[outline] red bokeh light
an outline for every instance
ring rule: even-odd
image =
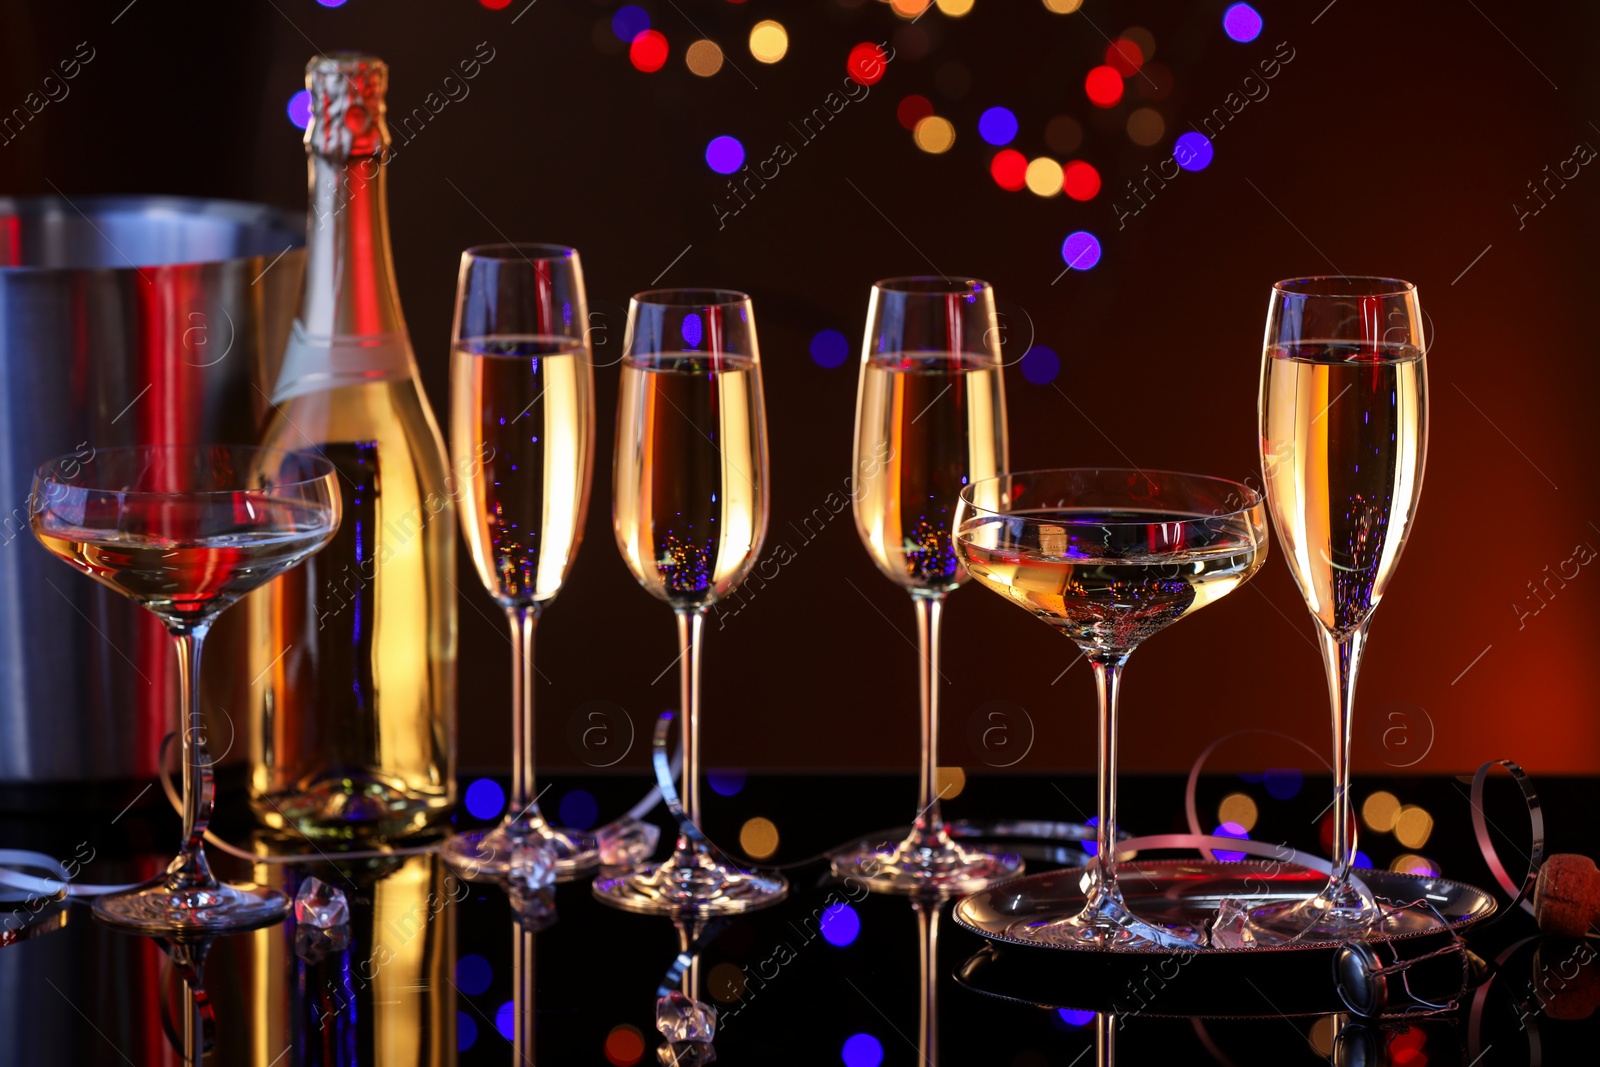
[[[902,126],[909,130],[913,130],[918,122],[934,113],[934,106],[928,98],[918,94],[912,94],[902,99],[898,104],[896,114],[898,120]]]
[[[500,10],[506,8],[511,2],[511,0],[479,0],[479,3],[484,7],[490,10]]]
[[[1324,853],[1331,853],[1333,845],[1334,821],[1333,813],[1330,809],[1324,817],[1319,828],[1319,837]],[[1352,846],[1356,843],[1357,835],[1356,821],[1358,816],[1353,810],[1347,833]]]
[[[1090,70],[1084,81],[1085,90],[1091,102],[1099,107],[1108,108],[1116,104],[1122,98],[1124,87],[1121,75],[1112,66],[1099,66]]]
[[[1100,175],[1094,166],[1082,160],[1074,160],[1064,166],[1063,190],[1068,197],[1080,201],[1090,200],[1099,192],[1102,183]]]
[[[1121,77],[1130,77],[1139,71],[1144,61],[1143,53],[1136,43],[1126,38],[1121,38],[1107,46],[1105,57],[1105,63],[1114,69]]]
[[[847,72],[850,78],[861,84],[870,86],[881,80],[886,70],[887,57],[879,46],[870,42],[862,42],[852,48],[847,59]]]
[[[638,1031],[630,1026],[623,1025],[615,1028],[608,1034],[604,1046],[604,1053],[608,1061],[617,1067],[631,1067],[642,1058],[645,1050],[644,1042]]]
[[[668,44],[664,35],[653,29],[647,29],[635,36],[629,48],[629,58],[632,65],[642,72],[651,73],[658,71],[665,63],[668,57]]]
[[[1027,159],[1021,152],[1013,149],[1004,149],[997,153],[991,162],[991,175],[1000,187],[1009,191],[1018,191],[1024,187],[1026,179]]]

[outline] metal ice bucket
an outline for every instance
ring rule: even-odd
[[[304,269],[304,216],[246,203],[159,197],[0,199],[0,783],[70,782],[152,776],[160,737],[172,728],[177,666],[171,643],[155,619],[136,605],[52,560],[29,532],[27,502],[33,469],[47,458],[78,451],[92,464],[92,449],[142,443],[254,443],[296,308]],[[221,647],[210,652],[203,691],[219,705],[243,707],[243,681],[220,667],[233,656]],[[210,739],[216,757],[223,757],[226,736]]]

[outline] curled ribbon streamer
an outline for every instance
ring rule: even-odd
[[[1249,734],[1263,734],[1277,737],[1290,741],[1304,749],[1331,771],[1332,767],[1314,748],[1299,739],[1280,731],[1262,728],[1247,728],[1223,735],[1204,749],[1192,765],[1186,784],[1185,799],[1185,813],[1191,835],[1203,835],[1197,812],[1196,795],[1199,776],[1204,765],[1214,750],[1233,738]],[[1210,848],[1201,847],[1200,851],[1206,860],[1211,861],[1215,858]],[[1331,865],[1323,865],[1317,869],[1331,873]],[[1250,851],[1230,846],[1231,851]]]
[[[1532,916],[1536,913],[1530,898],[1545,856],[1544,823],[1541,804],[1529,778],[1519,765],[1508,759],[1486,761],[1474,774],[1471,785],[1470,797],[1472,825],[1478,846],[1491,872],[1503,890],[1513,898],[1497,919],[1519,907]],[[1489,771],[1496,765],[1506,768],[1519,787],[1529,815],[1531,835],[1528,871],[1520,887],[1513,881],[1499,858],[1488,832],[1487,819],[1482,806],[1483,790]]]

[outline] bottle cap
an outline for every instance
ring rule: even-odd
[[[306,128],[305,143],[310,152],[336,159],[378,155],[389,143],[389,132],[384,118],[388,71],[385,63],[374,55],[351,52],[339,52],[310,59],[306,69],[306,85],[311,94],[311,119]]]

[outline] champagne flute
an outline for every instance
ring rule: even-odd
[[[734,591],[752,568],[765,535],[768,515],[768,461],[761,374],[752,304],[746,294],[723,290],[663,289],[637,294],[630,302],[622,361],[614,473],[614,532],[628,569],[648,592],[672,606],[677,619],[683,740],[682,795],[689,821],[700,825],[700,676],[703,624],[712,604]],[[704,843],[679,835],[672,858],[619,876],[596,879],[593,892],[605,903],[634,911],[680,915],[732,913],[776,903],[788,893],[784,878],[742,870]]]
[[[183,758],[183,847],[162,876],[141,887],[96,898],[92,910],[104,922],[145,934],[192,935],[247,929],[278,922],[287,911],[288,899],[274,888],[220,883],[211,873],[202,844],[213,806],[212,765],[206,750],[198,686],[202,643],[216,617],[243,595],[291,569],[331,540],[339,524],[341,496],[331,462],[305,453],[241,447],[196,445],[97,449],[89,460],[73,454],[39,466],[29,499],[32,532],[50,553],[153,612],[171,634],[179,659],[180,721]]]
[[[1123,670],[1132,652],[1144,639],[1235,590],[1261,567],[1267,555],[1266,508],[1258,492],[1225,479],[1161,471],[1060,469],[1012,473],[973,483],[962,491],[956,517],[956,548],[972,577],[1062,632],[1082,650],[1094,673],[1099,701],[1099,760],[1097,854],[1086,875],[1086,903],[1079,915],[1031,928],[1031,936],[1048,943],[1111,948],[1193,948],[1191,942],[1131,914],[1118,887],[1116,863],[1116,712]]]
[[[992,476],[1008,466],[1005,402],[993,289],[987,282],[936,277],[886,279],[874,285],[869,306],[857,406],[854,471],[860,480],[852,499],[858,533],[881,572],[911,595],[917,619],[921,705],[920,804],[909,835],[896,845],[865,845],[838,853],[832,859],[835,876],[861,879],[873,891],[926,895],[964,894],[1023,871],[1021,857],[957,844],[947,832],[936,793],[939,692],[940,623],[945,598],[968,578],[952,544],[953,517],[963,485]]]
[[[1258,911],[1252,922],[1266,937],[1340,941],[1364,935],[1381,917],[1371,895],[1351,874],[1356,836],[1349,795],[1351,722],[1356,679],[1370,620],[1402,552],[1419,497],[1425,464],[1427,425],[1425,346],[1417,291],[1409,282],[1375,277],[1309,277],[1276,283],[1269,302],[1260,388],[1260,442],[1266,493],[1277,535],[1299,589],[1322,632],[1322,650],[1332,705],[1334,772],[1332,875],[1316,897],[1292,906]]]
[[[467,249],[461,260],[451,362],[451,454],[463,496],[457,514],[480,580],[506,614],[512,635],[512,788],[507,814],[493,831],[455,835],[446,846],[447,859],[466,872],[506,877],[515,845],[536,838],[553,852],[557,877],[571,877],[599,864],[594,838],[550,825],[538,807],[535,788],[534,635],[542,611],[559,593],[579,548],[587,509],[593,461],[593,372],[586,337],[588,314],[578,252],[555,244],[500,244]]]

